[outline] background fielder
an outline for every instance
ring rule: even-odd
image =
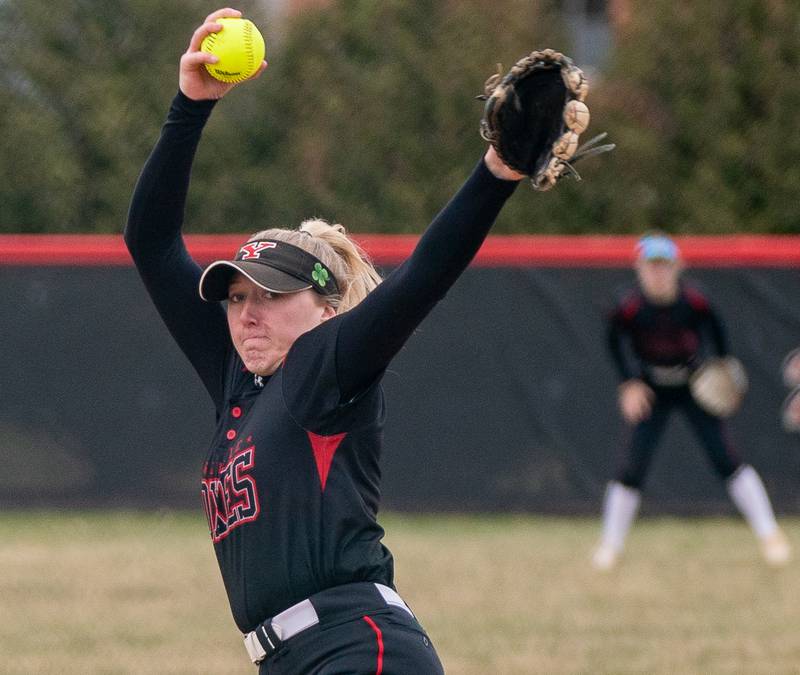
[[[622,381],[619,387],[619,403],[623,418],[633,427],[630,439],[614,480],[608,484],[603,505],[603,529],[601,542],[593,556],[593,563],[599,570],[614,567],[623,548],[627,533],[639,507],[642,489],[657,445],[670,415],[676,408],[685,415],[717,474],[725,481],[728,493],[759,539],[763,556],[770,564],[784,564],[791,555],[788,543],[776,522],[763,483],[754,468],[741,462],[732,448],[723,422],[700,407],[691,395],[689,384],[691,375],[710,355],[726,356],[728,352],[725,331],[717,315],[702,292],[680,280],[682,265],[678,248],[670,238],[661,234],[643,236],[637,244],[636,270],[638,285],[623,297],[611,314],[608,330],[608,346]]]

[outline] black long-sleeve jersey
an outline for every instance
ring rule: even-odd
[[[222,305],[203,302],[197,293],[201,269],[188,254],[180,233],[192,162],[203,128],[215,102],[191,100],[179,93],[173,102],[160,138],[138,179],[124,237],[146,287],[166,325],[204,383],[216,407],[217,429],[203,465],[201,491],[215,550],[235,621],[243,633],[252,630],[258,623],[318,591],[348,582],[371,581],[393,585],[393,558],[381,542],[384,533],[376,520],[380,495],[380,459],[385,399],[379,382],[390,361],[473,258],[516,183],[495,178],[481,161],[458,193],[428,227],[411,256],[358,305],[297,338],[281,367],[269,377],[248,373],[232,345]]]
[[[681,283],[679,295],[676,301],[668,305],[658,305],[649,301],[638,287],[627,291],[610,314],[607,337],[610,353],[622,380],[640,377],[651,384],[669,386],[686,384],[689,375],[709,354],[726,355],[728,350],[724,327],[704,294],[686,283]]]

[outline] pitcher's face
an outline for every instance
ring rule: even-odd
[[[228,325],[233,343],[246,368],[251,372],[260,375],[271,375],[280,366],[293,343],[299,336],[315,327],[336,313],[318,293],[309,289],[292,293],[273,293],[262,288],[237,272],[232,279],[229,288],[227,308]]]

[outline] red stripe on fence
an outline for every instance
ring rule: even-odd
[[[487,239],[477,256],[474,265],[486,267],[519,266],[542,267],[612,267],[627,266],[631,263],[636,237],[624,236],[496,235]],[[33,235],[0,235],[0,265],[43,266],[130,266],[132,262],[120,235],[87,235],[37,234]],[[686,236],[676,238],[686,260],[691,265],[702,267],[800,267],[800,235],[734,235],[730,236]],[[396,265],[408,257],[419,239],[417,235],[354,235],[378,265]],[[204,264],[216,259],[230,258],[248,235],[187,235],[188,249],[199,263]]]

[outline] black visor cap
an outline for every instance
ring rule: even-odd
[[[205,269],[199,283],[199,290],[201,298],[207,301],[221,301],[227,299],[230,280],[235,273],[239,272],[259,286],[271,292],[280,293],[289,293],[301,291],[309,288],[324,296],[335,295],[339,293],[338,285],[331,271],[317,258],[301,248],[285,242],[272,240],[254,240],[246,243],[239,250],[234,260],[219,260],[212,263]]]

